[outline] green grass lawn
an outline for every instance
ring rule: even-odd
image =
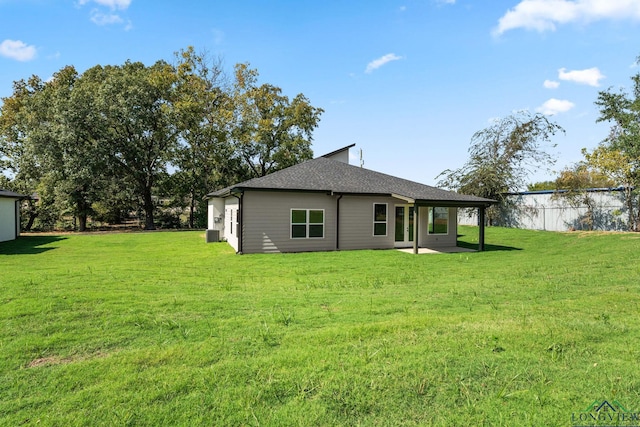
[[[76,426],[157,425],[310,425],[567,426],[580,423],[574,420],[596,400],[617,401],[632,413],[640,410],[640,234],[570,234],[489,228],[486,233],[488,251],[481,253],[414,255],[391,250],[237,256],[226,243],[205,244],[202,232],[137,233],[97,235],[25,236],[14,242],[0,243],[0,425]],[[478,229],[462,226],[460,240],[473,243]]]

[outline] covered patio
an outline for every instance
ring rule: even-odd
[[[411,248],[396,246],[404,252],[417,254],[426,253],[461,252],[475,251],[467,248],[458,247],[456,243],[457,213],[457,208],[472,208],[478,210],[477,216],[479,229],[478,242],[478,251],[484,251],[485,245],[485,217],[486,209],[495,201],[485,199],[471,201],[467,200],[463,201],[420,199],[412,199],[395,194],[391,197],[404,201],[412,214],[406,217],[408,226],[406,231],[411,234],[410,238],[405,240],[404,244],[410,244]],[[444,245],[434,244],[434,238],[437,225],[436,209],[444,209],[454,211],[454,215],[449,215],[447,219],[454,225],[453,235]],[[396,213],[396,230],[398,230],[398,221],[401,221]],[[429,218],[422,218],[426,213]]]

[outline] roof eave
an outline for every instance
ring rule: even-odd
[[[17,194],[0,194],[0,198],[5,198],[18,200],[22,200],[31,199],[31,197],[27,195],[23,195],[19,194],[15,193]]]
[[[413,198],[401,195],[392,193],[391,196],[391,197],[402,200],[408,203],[415,203],[415,199],[413,199]]]
[[[243,193],[248,190],[250,191],[265,192],[271,191],[272,192],[294,192],[317,193],[334,194],[331,190],[323,189],[309,189],[289,188],[251,187],[237,186],[233,187],[222,193],[213,192],[208,194],[206,197],[207,199],[216,198],[223,198],[231,196],[238,194]]]
[[[489,199],[481,200],[452,200],[424,199],[416,199],[415,204],[425,206],[450,207],[459,207],[463,208],[468,207],[483,207],[487,208],[494,204],[498,202]]]

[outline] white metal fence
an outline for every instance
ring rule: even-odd
[[[564,198],[554,191],[539,191],[510,194],[509,198],[515,207],[507,212],[500,225],[529,229],[556,231],[581,230],[595,230],[622,231],[627,229],[627,216],[622,189],[590,189],[585,191],[593,202],[591,212],[585,204],[573,206]],[[475,211],[470,212],[460,209],[458,215],[458,223],[464,225],[477,225],[477,216]]]

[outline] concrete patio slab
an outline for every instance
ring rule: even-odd
[[[476,250],[462,247],[456,247],[450,247],[428,248],[418,248],[418,254],[427,254],[448,253],[455,253],[472,252],[476,252]],[[413,254],[414,252],[414,248],[399,248],[398,251]]]

